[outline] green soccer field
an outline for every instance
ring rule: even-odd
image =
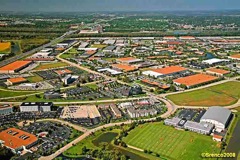
[[[239,100],[240,96],[240,82],[232,81],[233,82],[228,82],[214,86],[206,88],[188,92],[171,95],[170,95],[166,97],[175,103],[175,104],[183,106],[226,106],[231,105],[235,103]]]
[[[169,126],[165,126],[162,121],[161,123],[153,123],[141,125],[129,133],[129,134],[124,140],[127,144],[141,149],[148,150],[152,151],[152,152],[160,154],[161,157],[169,159],[178,160],[192,159],[196,160],[198,159],[202,159],[201,154],[206,152],[211,153],[219,153],[220,151],[219,145],[216,141],[215,143],[210,136],[203,135],[188,131],[177,130],[174,128]]]

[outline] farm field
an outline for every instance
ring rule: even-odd
[[[55,62],[57,63],[52,63],[42,64],[35,68],[34,70],[39,70],[50,69],[54,69],[55,68],[68,66],[68,64],[61,62]]]
[[[0,42],[0,53],[9,53],[11,50],[11,42]]]
[[[201,153],[205,152],[212,153],[219,153],[220,149],[217,142],[214,142],[210,136],[203,135],[188,131],[177,130],[174,128],[169,126],[165,126],[162,121],[161,123],[151,123],[141,125],[131,131],[127,137],[123,139],[127,144],[141,149],[148,150],[153,151],[151,152],[157,153],[164,159],[183,160],[188,159],[192,159],[196,160],[201,158],[202,160]]]
[[[177,94],[167,96],[167,98],[174,102],[175,104],[183,106],[226,106],[231,105],[237,102],[240,97],[240,82],[232,81],[233,82],[228,82],[214,86],[206,88],[188,92]]]

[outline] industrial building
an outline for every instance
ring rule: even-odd
[[[201,122],[205,122],[213,124],[218,131],[221,131],[225,129],[229,123],[231,119],[231,111],[225,108],[221,107],[210,107],[202,117],[200,121]]]

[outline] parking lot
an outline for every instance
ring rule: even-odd
[[[64,125],[59,124],[61,123],[45,122],[35,122],[37,123],[32,123],[31,125],[24,127],[23,126],[23,130],[28,131],[26,132],[32,133],[38,136],[38,137],[41,141],[41,145],[39,147],[38,151],[39,151],[41,155],[49,155],[54,149],[60,147],[58,146],[65,143],[63,142],[67,142],[68,138],[69,140],[72,134],[72,129]]]

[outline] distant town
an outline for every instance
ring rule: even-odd
[[[180,19],[177,14],[169,14],[163,15],[159,13],[131,14],[81,14],[75,18],[62,14],[54,16],[28,14],[18,15],[4,13],[0,15],[0,145],[0,159],[24,160],[29,159],[49,160],[80,159],[112,159],[116,160],[141,159],[145,160],[176,159],[197,159],[210,158],[212,154],[219,154],[220,158],[224,157],[236,159],[239,155],[240,96],[240,21],[236,18],[232,18],[232,14],[237,14],[230,12],[223,16],[217,13],[215,17],[196,14],[187,14]]]

